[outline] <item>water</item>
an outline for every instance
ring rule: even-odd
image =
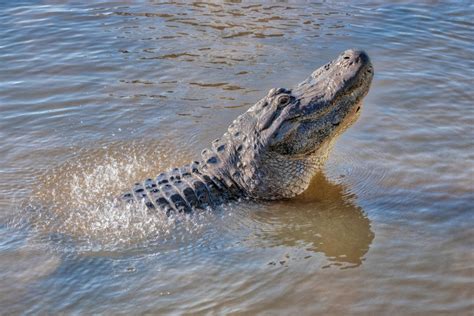
[[[0,1],[0,174],[0,303],[2,314],[35,313],[174,313],[367,314],[472,314],[474,293],[473,211],[474,195],[473,35],[473,6],[471,2],[386,3],[382,1],[319,4],[275,2],[257,5],[236,1],[221,3],[168,3],[152,1],[67,4],[60,1]],[[182,218],[151,217],[142,210],[116,212],[110,205],[110,196],[129,188],[132,183],[193,159],[211,140],[221,135],[230,122],[273,87],[289,87],[303,79],[314,69],[351,47],[366,49],[372,59],[376,74],[359,121],[339,139],[322,175],[317,175],[307,193],[295,200],[259,203],[245,201]]]

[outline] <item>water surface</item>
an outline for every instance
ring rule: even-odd
[[[0,245],[0,304],[2,313],[176,313],[367,314],[469,314],[473,312],[474,285],[473,225],[474,183],[473,37],[473,4],[467,1],[386,4],[382,1],[335,3],[270,2],[258,5],[238,1],[181,3],[156,1],[65,3],[61,1],[6,1],[0,2]],[[194,159],[209,142],[223,133],[232,120],[274,87],[290,87],[344,50],[353,47],[365,49],[372,58],[376,74],[359,121],[338,140],[323,173],[316,176],[309,190],[295,200],[258,203],[243,201],[176,220],[130,210],[117,211],[110,207],[109,198],[126,190],[132,183]]]

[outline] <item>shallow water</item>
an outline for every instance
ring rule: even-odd
[[[382,1],[345,4],[317,4],[274,2],[261,5],[234,2],[182,4],[151,1],[66,4],[61,1],[0,1],[0,237],[0,304],[2,313],[176,313],[367,314],[471,314],[474,308],[473,193],[474,188],[473,31],[473,5],[469,2],[386,3]],[[338,140],[323,174],[317,175],[307,193],[291,201],[255,203],[243,201],[187,217],[150,216],[144,210],[115,212],[108,201],[137,181],[193,159],[211,140],[221,135],[230,122],[273,87],[289,87],[305,78],[313,70],[351,46],[367,50],[373,62],[376,74],[359,121]]]

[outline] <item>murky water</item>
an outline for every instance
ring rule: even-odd
[[[473,201],[474,195],[473,23],[474,9],[471,1],[385,4],[380,2],[318,4],[275,2],[260,5],[235,2],[168,3],[151,1],[68,4],[58,1],[0,1],[0,255],[0,313],[174,313],[365,314],[472,314],[474,307]],[[107,201],[139,180],[191,160],[237,116],[273,87],[294,85],[324,63],[351,46],[367,50],[377,72],[359,121],[339,139],[323,174],[317,175],[307,193],[295,200],[258,203],[242,201],[217,210],[174,219],[128,210],[118,214]]]

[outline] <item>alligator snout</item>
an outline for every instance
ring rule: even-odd
[[[346,73],[349,74],[349,77],[343,75],[344,79],[359,77],[361,73],[368,73],[370,77],[372,73],[372,65],[368,56],[364,51],[360,50],[351,49],[347,50],[341,54],[334,64],[334,68],[346,69]]]
[[[370,60],[368,56],[365,52],[361,50],[350,49],[348,50],[347,50],[341,54],[341,57],[349,63],[349,65],[353,65],[351,64],[356,63],[366,64],[370,62]]]

